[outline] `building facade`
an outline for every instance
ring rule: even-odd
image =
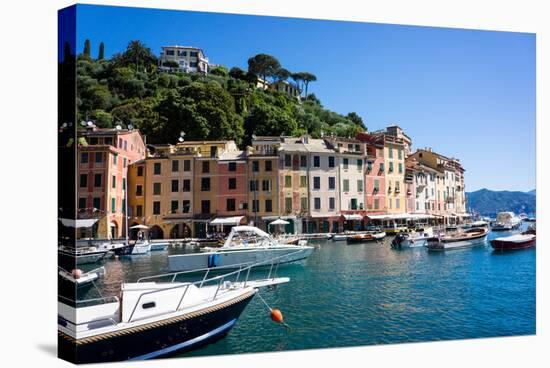
[[[162,46],[162,49],[159,60],[159,69],[164,70],[171,70],[175,68],[169,65],[174,63],[177,64],[177,69],[187,73],[200,73],[207,74],[209,70],[209,60],[205,55],[203,50],[200,48],[189,46]]]
[[[126,235],[125,221],[127,190],[127,176],[128,166],[134,162],[143,159],[146,154],[146,148],[142,137],[138,130],[118,129],[101,129],[94,126],[90,126],[78,131],[79,143],[77,151],[78,173],[78,218],[93,218],[97,220],[91,232],[81,228],[78,237],[119,238]]]
[[[279,196],[280,190],[279,163],[278,149],[282,140],[278,137],[253,137],[252,144],[247,150],[247,177],[249,182],[248,201],[248,212],[249,220],[256,226],[265,231],[269,231],[269,223],[277,219],[281,216]]]

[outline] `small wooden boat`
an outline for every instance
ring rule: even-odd
[[[491,246],[496,250],[500,251],[525,249],[533,247],[536,245],[536,230],[534,226],[532,226],[527,230],[520,234],[516,234],[506,237],[495,238],[491,242]]]
[[[357,234],[348,236],[346,240],[347,240],[348,243],[358,243],[376,241],[382,240],[386,235],[386,233],[384,232],[380,232],[378,233],[371,233]]]
[[[475,228],[460,232],[452,232],[454,233],[435,236],[427,240],[427,248],[430,250],[448,250],[472,247],[478,245],[483,244],[486,240],[488,232],[488,228]]]

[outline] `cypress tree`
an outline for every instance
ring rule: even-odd
[[[99,49],[98,60],[103,60],[104,58],[104,44],[102,41],[99,46]]]
[[[90,40],[88,39],[86,39],[84,45],[84,49],[83,54],[88,57],[90,56]]]

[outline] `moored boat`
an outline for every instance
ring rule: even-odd
[[[473,228],[460,232],[456,232],[435,236],[428,239],[426,247],[430,250],[448,250],[472,247],[474,246],[483,244],[486,240],[488,232],[488,228]]]
[[[172,255],[168,257],[168,265],[170,271],[188,271],[200,269],[207,267],[219,267],[228,268],[233,267],[237,268],[244,264],[256,264],[257,266],[269,264],[269,260],[278,257],[282,257],[280,263],[289,263],[303,260],[309,257],[313,251],[313,247],[301,243],[297,245],[281,243],[273,238],[265,232],[253,226],[234,226],[222,247],[212,248],[207,246],[199,253]]]
[[[121,256],[136,255],[141,255],[149,253],[151,249],[151,243],[145,240],[143,241],[136,241],[133,243],[128,242],[127,244],[114,250],[115,255]]]
[[[170,242],[151,242],[150,252],[151,251],[163,251],[168,249],[169,243]]]
[[[501,237],[491,240],[491,246],[496,250],[500,251],[513,250],[517,250],[529,248],[536,246],[536,230],[534,226],[530,226],[528,230],[525,231],[520,234],[516,234],[509,236],[505,237]]]
[[[382,240],[386,235],[386,233],[384,232],[379,232],[377,233],[366,233],[350,235],[346,239],[348,243],[358,243],[376,241]]]
[[[96,247],[91,246],[89,247],[76,247],[76,248],[65,246],[59,246],[58,251],[59,265],[63,266],[66,265],[76,265],[89,264],[97,262],[101,260],[108,254],[109,250],[103,249],[99,249]]]
[[[420,228],[415,231],[407,233],[398,233],[391,243],[391,247],[395,249],[404,249],[409,248],[422,247],[426,246],[429,238],[433,237],[433,229],[430,227],[426,228]]]
[[[253,265],[232,272],[209,278],[205,276],[194,282],[176,282],[177,273],[144,278],[134,283],[122,283],[120,296],[78,302],[62,299],[58,302],[58,348],[60,357],[78,364],[130,360],[142,360],[167,356],[192,350],[224,337],[234,325],[245,307],[262,287],[273,287],[290,281],[285,277],[273,277],[272,268],[266,278],[249,280],[249,272]],[[171,282],[159,282],[165,277],[171,277]],[[88,305],[99,300],[102,304]],[[272,265],[278,260],[272,259]]]
[[[495,222],[491,224],[491,231],[509,231],[514,230],[520,227],[522,220],[518,217],[512,212],[501,212],[497,214]]]

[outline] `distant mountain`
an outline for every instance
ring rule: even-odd
[[[536,189],[534,189],[528,192],[526,193],[533,195],[537,196],[536,195]]]
[[[501,211],[512,211],[518,214],[523,212],[529,214],[534,214],[536,210],[536,189],[529,192],[511,191],[494,191],[486,189],[482,189],[480,190],[466,193],[467,203],[467,207],[483,215],[492,216]]]

